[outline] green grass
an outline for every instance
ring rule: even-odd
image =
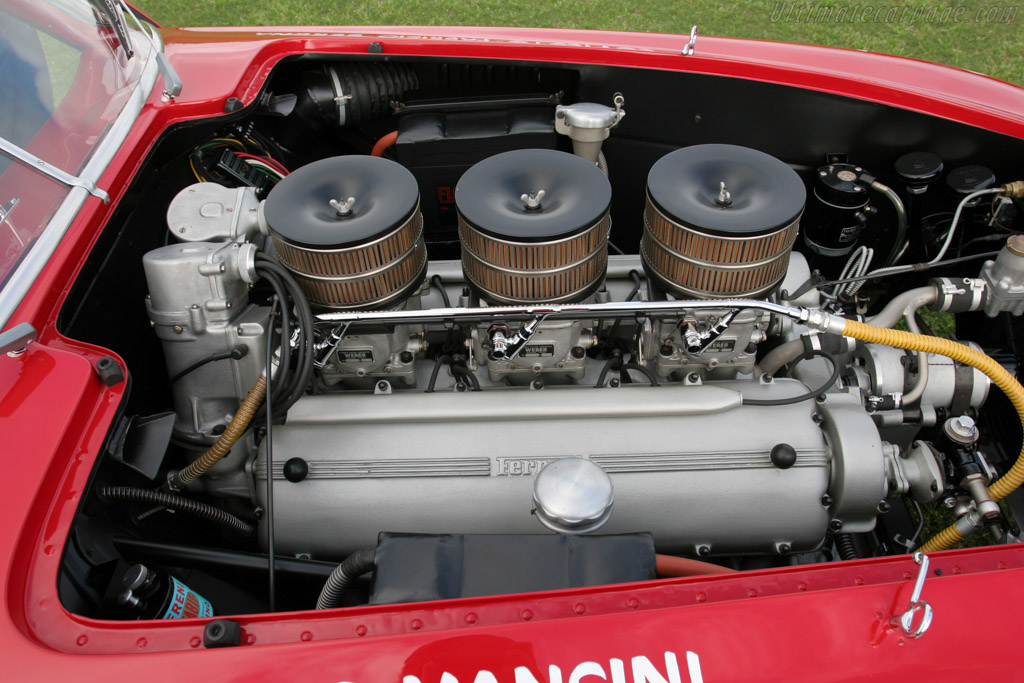
[[[608,0],[528,0],[511,4],[505,0],[276,0],[254,3],[250,0],[139,0],[138,5],[165,26],[283,25],[427,25],[518,26],[620,30],[688,34],[692,24],[698,24],[701,34],[836,46],[919,58],[975,71],[1024,85],[1024,66],[1019,29],[1024,22],[1024,8],[1009,4],[967,2],[959,5],[941,0],[917,0],[910,2],[807,3],[758,0],[747,3],[724,3],[717,0],[674,1]],[[958,16],[942,15],[962,7]]]

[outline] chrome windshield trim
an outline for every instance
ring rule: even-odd
[[[3,330],[61,241],[90,194],[84,187],[76,185],[72,188],[34,244],[11,275],[0,293],[0,330]],[[159,72],[154,54],[147,62],[137,85],[123,108],[104,137],[97,145],[79,178],[95,184],[103,173],[120,148],[149,98],[156,83]],[[162,43],[157,36],[156,50],[162,49]]]
[[[97,187],[95,183],[85,178],[75,176],[51,164],[0,136],[0,151],[36,171],[69,187],[80,187],[85,189],[91,194],[101,199],[106,203],[110,202],[108,193]]]

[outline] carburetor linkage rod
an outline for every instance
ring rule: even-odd
[[[820,313],[809,309],[786,306],[766,301],[747,299],[722,299],[718,300],[697,300],[642,302],[616,302],[585,304],[545,304],[525,306],[506,306],[463,308],[439,308],[420,310],[378,311],[341,311],[316,314],[316,322],[324,324],[400,324],[407,323],[490,322],[497,318],[523,320],[539,317],[552,320],[584,318],[597,319],[610,319],[637,316],[677,315],[701,309],[755,309],[789,317],[804,323]]]
[[[515,320],[528,320],[513,337],[506,338],[503,332],[492,332],[492,359],[512,360],[533,335],[541,322],[547,319],[575,319],[583,317],[592,319],[621,318],[632,316],[682,315],[701,309],[731,309],[713,331],[700,340],[701,345],[708,343],[721,334],[740,309],[756,309],[790,317],[800,322],[827,316],[819,311],[785,306],[765,301],[740,299],[646,302],[614,302],[590,304],[545,305],[462,308],[448,307],[422,310],[330,312],[316,315],[317,323],[334,326],[328,336],[317,345],[315,365],[321,367],[337,347],[350,327],[365,324],[440,323],[453,324],[457,321],[469,323]]]

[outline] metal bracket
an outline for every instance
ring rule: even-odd
[[[5,222],[21,200],[17,197],[12,197],[9,201],[0,206],[0,223]]]
[[[104,203],[109,203],[109,195],[104,191],[98,188],[93,182],[70,174],[12,143],[0,136],[0,151],[9,156],[21,162],[40,173],[70,187],[81,187],[85,189],[91,194],[103,200]]]
[[[510,337],[506,337],[504,332],[496,329],[491,332],[491,349],[489,353],[490,360],[501,361],[513,361],[519,353],[530,341],[547,315],[539,315],[520,327],[518,331]]]
[[[684,47],[681,54],[684,56],[694,55],[695,45],[698,35],[698,28],[695,24],[691,29],[689,41]]]
[[[183,83],[166,54],[158,50],[154,53],[157,66],[163,78],[165,88],[162,93],[163,97],[167,99],[173,99],[182,93]]]
[[[334,327],[331,331],[330,335],[324,340],[314,344],[314,360],[313,364],[315,368],[322,369],[330,359],[344,338],[351,323],[345,322]]]
[[[36,339],[37,335],[36,331],[30,323],[26,322],[17,325],[1,333],[0,334],[0,353],[6,353],[13,358],[23,354],[28,344]]]
[[[899,630],[908,638],[915,639],[923,635],[930,627],[933,617],[933,610],[930,604],[920,599],[924,582],[927,576],[929,565],[928,555],[918,552],[913,554],[913,559],[920,567],[907,610],[901,615],[893,616],[889,623],[892,627]]]

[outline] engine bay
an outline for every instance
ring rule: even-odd
[[[61,333],[114,350],[128,365],[131,385],[64,550],[60,598],[70,612],[106,619],[172,618],[436,600],[848,560],[946,547],[945,525],[981,543],[1018,542],[1010,480],[1022,437],[1000,372],[1017,375],[1019,318],[1024,311],[1024,142],[940,118],[818,92],[724,77],[591,66],[327,58],[311,55],[278,65],[256,103],[165,132],[106,230],[62,311]]]

